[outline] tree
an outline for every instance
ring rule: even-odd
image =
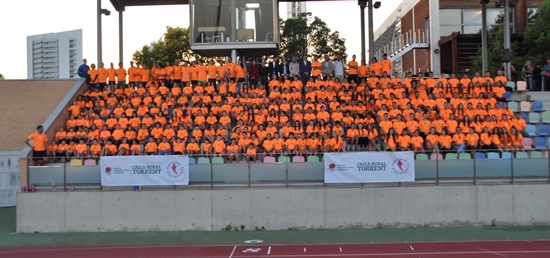
[[[187,61],[192,61],[200,58],[199,55],[192,52],[190,46],[190,37],[188,28],[180,28],[178,27],[174,28],[167,25],[164,35],[164,39],[160,41],[153,43],[151,47],[146,45],[141,50],[137,50],[133,55],[133,60],[137,62],[144,63],[151,67],[152,67],[153,62],[164,63],[168,61],[172,63],[176,59]]]
[[[340,37],[339,31],[332,32],[325,22],[318,17],[312,17],[312,13],[303,13],[298,16],[299,17],[287,19],[286,21],[280,21],[281,38],[281,52],[294,56],[301,56],[305,54],[309,54],[321,56],[328,55],[330,59],[335,59],[336,55],[341,55],[344,60],[347,58],[346,54],[345,39]]]
[[[526,31],[524,35],[524,40],[528,45],[528,50],[527,59],[531,60],[533,64],[542,64],[546,63],[546,59],[550,58],[550,48],[547,46],[550,46],[550,0],[545,0],[540,7],[537,13],[533,17],[534,20],[532,25],[528,26]]]
[[[493,75],[503,68],[502,56],[502,52],[504,48],[504,31],[503,18],[501,14],[496,21],[497,25],[491,27],[488,31],[488,70]],[[480,46],[476,55],[471,57],[474,72],[481,72],[482,74],[486,71],[482,71],[483,63],[482,54],[482,50]],[[522,58],[517,55],[518,48],[517,42],[511,42],[511,64],[523,64]]]

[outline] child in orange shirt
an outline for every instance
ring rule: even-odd
[[[150,136],[149,141],[145,146],[145,151],[146,155],[157,155],[158,146],[157,145],[154,138]]]
[[[239,162],[239,152],[238,154],[239,146],[237,145],[237,141],[233,138],[231,141],[230,145],[228,146],[227,147],[228,162],[231,163],[232,161]]]
[[[161,155],[170,155],[171,153],[171,146],[169,142],[168,143],[168,139],[165,135],[162,139],[162,141],[158,146],[158,154]]]
[[[188,155],[191,156],[198,154],[200,150],[200,148],[196,142],[196,140],[194,136],[193,138],[192,136],[191,141],[187,146],[186,150]]]
[[[257,152],[256,148],[252,142],[250,142],[246,150],[246,161],[251,161],[256,162],[257,158]]]

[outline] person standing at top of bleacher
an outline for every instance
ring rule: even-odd
[[[389,77],[392,73],[391,72],[392,63],[390,59],[389,61],[387,54],[385,53],[383,54],[383,58],[380,62],[381,67],[382,65],[382,75],[385,71]]]
[[[77,71],[77,75],[78,73],[79,77],[84,78],[86,79],[86,83],[89,88],[90,84],[90,77],[88,73],[89,69],[90,69],[88,65],[87,64],[87,60],[85,59],[83,59],[83,64],[79,66],[78,70]]]
[[[348,83],[351,83],[352,80],[356,82],[358,82],[358,70],[359,66],[357,61],[356,60],[356,55],[352,55],[352,60],[348,62]]]
[[[124,87],[126,82],[126,75],[127,75],[126,71],[123,67],[123,63],[121,62],[119,62],[119,67],[116,71],[117,80],[119,88],[120,87]]]
[[[25,140],[25,144],[29,146],[33,151],[33,160],[35,161],[35,165],[40,166],[47,163],[47,154],[46,150],[48,149],[48,138],[44,133],[44,129],[42,125],[39,125],[36,132],[32,134]],[[33,144],[31,146],[30,142],[32,140]]]

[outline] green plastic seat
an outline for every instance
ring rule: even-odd
[[[543,112],[542,115],[542,123],[549,124],[550,124],[550,112]]]
[[[543,152],[538,151],[534,151],[532,152],[531,153],[531,158],[544,158],[544,156]]]
[[[307,158],[307,162],[320,162],[319,157],[317,156],[308,156]]]
[[[286,156],[281,156],[278,158],[278,162],[285,163],[289,163],[291,162],[290,157]]]
[[[458,157],[456,153],[448,153],[445,155],[445,159],[447,160],[452,159],[452,160],[456,160]]]
[[[221,157],[213,157],[212,159],[212,163],[215,164],[222,164],[224,163],[224,159]]]
[[[470,160],[471,158],[471,154],[469,153],[460,153],[458,157],[460,158],[458,159],[465,160]]]
[[[428,156],[427,154],[423,154],[421,153],[416,155],[416,160],[428,160]]]
[[[517,152],[516,154],[516,158],[529,158],[528,153],[526,152]]]

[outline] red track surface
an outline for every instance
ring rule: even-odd
[[[78,257],[87,258],[116,257],[120,258],[133,257],[203,257],[218,258],[227,257],[231,258],[252,257],[289,258],[323,257],[376,257],[409,258],[413,257],[432,258],[495,258],[499,257],[520,258],[545,258],[550,257],[550,241],[481,241],[477,242],[437,242],[403,243],[363,244],[324,244],[284,245],[250,244],[231,246],[136,246],[114,247],[63,247],[41,248],[6,248],[0,249],[0,257],[42,257],[46,258],[53,257]]]

